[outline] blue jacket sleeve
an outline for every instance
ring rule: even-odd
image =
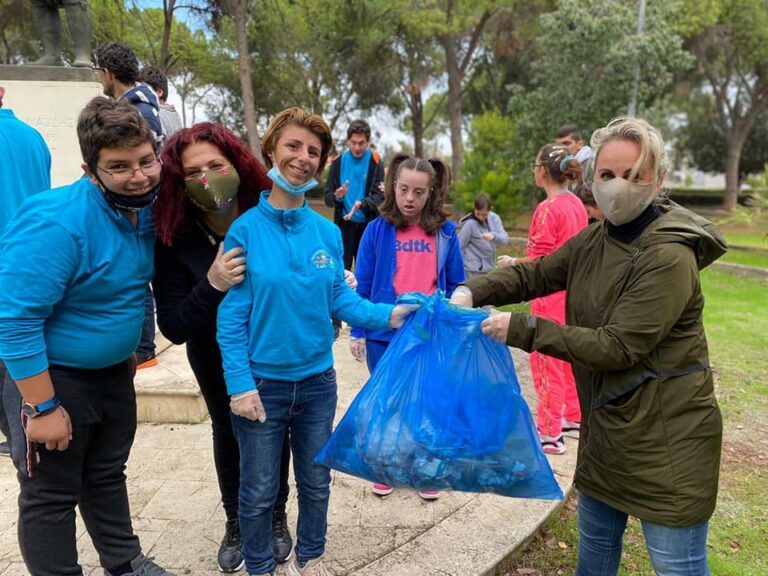
[[[338,318],[353,326],[359,326],[369,329],[388,329],[390,315],[395,306],[388,304],[375,304],[364,298],[357,292],[348,287],[344,279],[344,268],[338,265],[334,279],[333,294],[332,317]],[[340,257],[343,253],[343,247],[340,232],[337,228],[336,233],[337,253]],[[358,278],[358,288],[360,282]]]
[[[373,279],[377,260],[377,253],[375,243],[375,225],[372,223],[366,227],[362,237],[357,256],[355,266],[355,275],[358,282],[357,293],[363,298],[367,300],[371,299]],[[351,326],[351,337],[356,338],[365,338],[365,329],[358,326]]]
[[[450,237],[446,262],[445,274],[446,280],[446,296],[450,297],[457,286],[465,280],[465,271],[458,234],[453,233]]]
[[[9,225],[3,238],[2,264],[0,268],[0,284],[3,288],[0,292],[0,356],[4,361],[12,378],[16,380],[31,377],[48,369],[47,349],[45,339],[45,323],[52,313],[54,308],[64,297],[68,286],[77,270],[81,255],[77,240],[57,222],[35,219],[26,215]]]
[[[222,356],[224,375],[228,393],[232,395],[256,388],[250,368],[249,351],[249,323],[253,301],[250,276],[247,270],[247,260],[244,281],[232,287],[219,306],[217,320],[217,338]],[[238,246],[242,247],[247,259],[248,249],[248,241],[247,228],[235,221],[224,241],[224,252]]]

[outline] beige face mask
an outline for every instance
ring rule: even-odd
[[[652,184],[641,184],[633,183],[623,178],[617,177],[607,181],[593,181],[592,186],[592,192],[596,203],[611,223],[618,226],[630,222],[636,218],[652,203],[656,193],[656,186]]]

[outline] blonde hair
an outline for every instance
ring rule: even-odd
[[[623,140],[635,142],[640,146],[640,155],[631,171],[629,181],[634,180],[643,166],[649,161],[653,169],[654,179],[654,184],[658,184],[664,177],[668,169],[664,140],[659,130],[643,119],[637,118],[619,117],[612,120],[603,128],[597,130],[593,133],[590,143],[595,152],[592,167],[595,168],[601,148],[609,142],[616,140]]]

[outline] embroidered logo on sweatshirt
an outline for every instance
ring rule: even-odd
[[[336,267],[336,263],[327,251],[323,249],[319,249],[313,253],[311,257],[311,261],[317,270],[330,268],[332,269]]]

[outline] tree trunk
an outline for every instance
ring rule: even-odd
[[[173,21],[173,15],[176,0],[163,0],[163,7],[164,25],[161,46],[161,51],[159,64],[162,71],[167,75],[169,71],[171,55],[170,54],[170,39]]]
[[[459,67],[454,39],[452,35],[446,34],[442,39],[446,60],[446,68],[448,79],[448,109],[452,158],[452,172],[455,179],[463,163],[462,119],[461,104],[461,87],[462,77]]]
[[[224,0],[222,3],[228,15],[234,19],[236,35],[236,45],[238,56],[238,68],[245,122],[249,147],[259,160],[263,161],[261,154],[261,140],[258,133],[258,127],[255,109],[255,101],[253,89],[251,66],[247,35],[247,19],[248,13],[247,0]]]
[[[412,117],[412,128],[414,144],[414,155],[419,158],[424,158],[423,139],[424,135],[423,102],[421,89],[415,86],[411,86],[410,100],[411,100],[410,106]]]
[[[723,209],[731,211],[737,208],[739,188],[739,166],[744,140],[736,134],[729,134],[726,140],[727,151],[726,158],[726,168],[725,175],[726,187],[723,202]]]

